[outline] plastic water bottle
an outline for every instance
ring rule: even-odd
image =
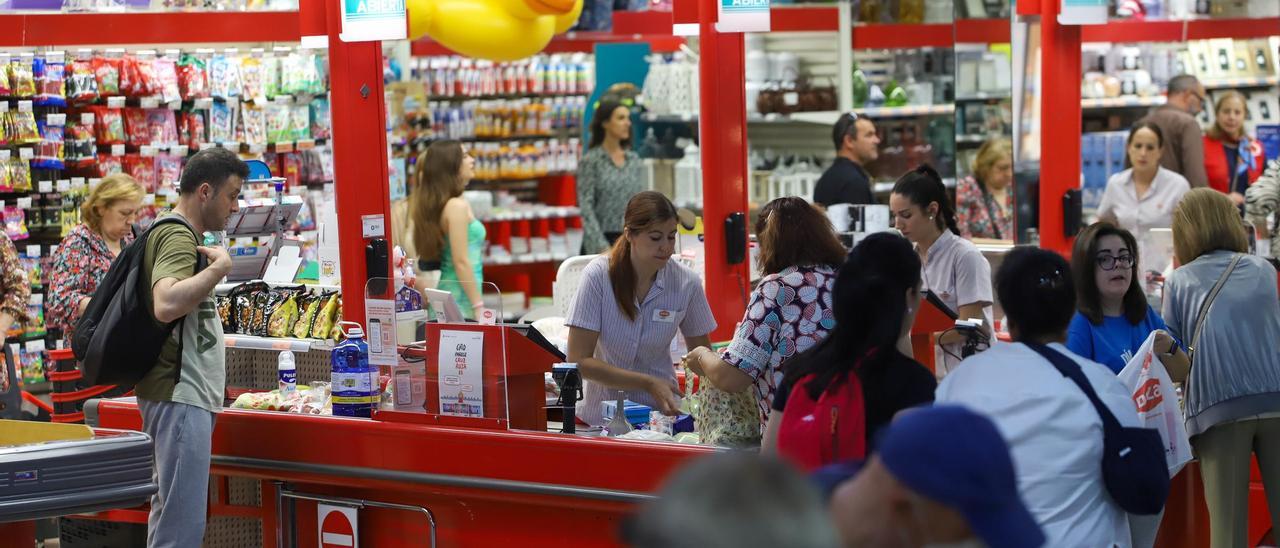
[[[365,341],[362,326],[353,322],[342,322],[346,327],[346,340],[334,348],[331,353],[331,383],[333,416],[371,417],[371,411],[378,403],[378,369],[368,363],[369,348]]]
[[[289,350],[283,350],[278,357],[278,372],[279,390],[282,397],[297,391],[296,390],[296,374],[295,355]]]

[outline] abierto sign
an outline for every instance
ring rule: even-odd
[[[407,38],[407,25],[405,0],[338,0],[341,4],[341,27],[340,40],[347,42],[401,40]]]
[[[718,19],[715,29],[720,32],[767,32],[771,30],[770,7],[770,0],[719,0]]]

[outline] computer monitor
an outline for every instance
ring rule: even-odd
[[[465,322],[465,318],[460,310],[452,293],[440,289],[422,289],[422,291],[437,319],[442,319],[446,322],[451,323],[461,323]]]

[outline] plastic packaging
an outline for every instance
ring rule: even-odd
[[[120,94],[120,74],[121,60],[98,56],[93,58],[91,62],[98,88],[98,93],[102,96],[115,96]]]
[[[183,55],[178,63],[178,81],[181,98],[187,100],[210,97],[210,93],[207,70],[205,61],[193,55]]]
[[[24,56],[12,61],[8,68],[9,77],[12,95],[20,98],[30,98],[35,96],[37,91],[33,70],[33,59],[28,56]]]
[[[149,143],[155,145],[177,145],[179,141],[175,114],[172,110],[164,108],[146,110]]]
[[[364,339],[363,329],[356,323],[346,323],[346,340],[331,350],[331,375],[333,410],[334,416],[370,417],[372,410],[378,405],[378,368],[368,363],[368,346]]]
[[[243,59],[240,64],[242,92],[242,96],[247,100],[255,100],[265,97],[265,92],[262,65],[261,59],[251,56]]]
[[[3,216],[5,232],[9,239],[14,241],[23,240],[29,237],[29,233],[25,221],[25,212],[20,208],[13,205],[9,205],[4,208]]]
[[[92,62],[88,60],[78,60],[71,63],[68,72],[66,83],[66,94],[69,101],[74,104],[91,104],[99,98],[99,87],[93,71]]]
[[[59,54],[51,59],[39,58],[33,59],[33,74],[36,85],[36,91],[34,103],[41,106],[66,107],[65,73],[66,67]]]
[[[153,66],[153,70],[155,74],[157,87],[156,92],[160,94],[163,101],[169,103],[181,100],[182,98],[179,85],[176,63],[173,59],[165,58],[154,59]]]
[[[52,125],[43,121],[39,123],[40,141],[37,145],[35,155],[32,161],[32,166],[41,169],[47,169],[60,170],[64,168],[64,127],[60,125]]]
[[[255,144],[264,144],[268,142],[266,114],[262,107],[248,103],[242,103],[241,116],[244,138],[244,142]]]
[[[151,139],[150,127],[148,123],[147,111],[140,108],[127,108],[123,110],[124,118],[124,125],[127,137],[127,144],[134,146],[151,145]]]
[[[234,109],[227,103],[218,102],[213,104],[210,113],[209,129],[211,142],[220,143],[234,141],[235,139],[236,113],[238,109]]]
[[[278,356],[278,380],[280,393],[285,396],[297,391],[296,376],[296,368],[294,354],[289,350],[283,350]]]
[[[125,127],[122,109],[114,109],[101,106],[96,106],[91,108],[95,115],[95,124],[98,144],[108,145],[125,144],[128,137]]]

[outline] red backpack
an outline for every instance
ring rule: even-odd
[[[804,376],[792,389],[786,403],[778,436],[778,453],[807,473],[829,464],[851,460],[860,460],[866,457],[866,432],[864,400],[858,375],[850,370],[841,383],[838,378],[815,400],[810,397],[806,386],[815,379],[815,375]]]

